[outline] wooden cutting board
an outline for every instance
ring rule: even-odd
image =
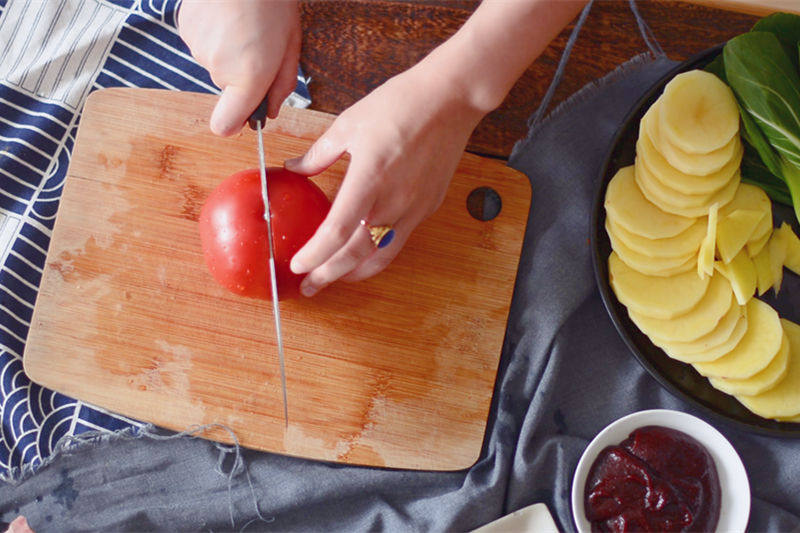
[[[86,104],[63,193],[24,356],[25,371],[35,382],[86,402],[170,429],[183,430],[195,424],[222,424],[231,428],[242,445],[261,450],[345,463],[415,469],[450,470],[470,467],[480,454],[530,202],[528,178],[497,161],[464,154],[442,207],[418,228],[394,262],[382,273],[361,283],[336,283],[315,297],[281,302],[288,383],[289,426],[284,426],[281,389],[270,302],[237,297],[218,286],[206,271],[197,230],[198,213],[208,193],[224,178],[238,170],[257,166],[256,135],[248,129],[231,139],[216,138],[208,130],[207,120],[216,98],[210,95],[139,89],[109,89],[93,93]],[[318,112],[284,108],[279,119],[268,122],[265,133],[268,165],[281,165],[286,158],[301,155],[335,118]],[[484,185],[497,190],[503,203],[500,215],[487,223],[472,218],[465,207],[468,193]],[[347,167],[342,161],[314,179],[332,199]],[[203,436],[230,442],[230,433],[214,427]]]

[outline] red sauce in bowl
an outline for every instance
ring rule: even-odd
[[[721,492],[716,466],[708,451],[696,440],[683,432],[660,426],[646,426],[637,429],[621,444],[603,449],[590,468],[584,494],[584,505],[587,518],[591,523],[593,531],[713,531],[719,519]]]

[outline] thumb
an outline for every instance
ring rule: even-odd
[[[229,84],[223,91],[212,113],[210,121],[210,129],[214,134],[222,136],[230,136],[239,132],[249,117],[258,106],[267,92],[257,86],[243,87]]]
[[[303,156],[287,160],[284,163],[286,169],[306,176],[312,176],[322,172],[333,164],[344,154],[345,150],[344,146],[329,129],[315,142]]]

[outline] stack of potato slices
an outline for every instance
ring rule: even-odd
[[[675,76],[641,120],[634,165],[620,169],[608,184],[605,200],[606,228],[613,250],[609,258],[610,284],[620,302],[626,306],[633,323],[670,357],[693,366],[717,389],[732,395],[758,416],[800,422],[800,326],[779,318],[776,310],[753,295],[780,289],[784,265],[800,274],[800,241],[786,224],[773,231],[771,202],[761,188],[740,182],[740,168],[744,148],[739,135],[739,110],[731,89],[711,73],[695,70]]]

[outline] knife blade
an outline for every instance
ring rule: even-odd
[[[248,120],[249,124],[257,133],[261,187],[264,206],[264,218],[267,224],[269,277],[273,312],[274,323],[279,362],[283,400],[283,410],[285,427],[288,427],[288,405],[285,362],[277,284],[274,247],[272,229],[272,221],[267,183],[264,143],[262,130],[266,116],[267,104],[266,97]]]

